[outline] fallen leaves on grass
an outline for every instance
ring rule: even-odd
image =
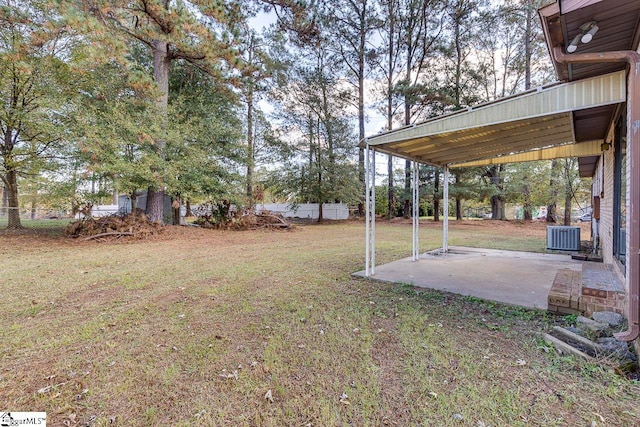
[[[36,392],[39,394],[45,394],[52,390],[54,388],[60,387],[65,385],[66,383],[67,382],[63,382],[53,385],[46,386],[42,388],[41,388]]]
[[[236,370],[230,373],[225,370],[223,370],[223,371],[219,376],[226,379],[231,379],[238,380],[238,371]]]
[[[344,404],[345,405],[350,405],[350,403],[348,399],[348,395],[347,394],[343,392],[340,397],[340,403]]]

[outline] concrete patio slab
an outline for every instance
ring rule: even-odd
[[[419,287],[445,291],[528,308],[547,309],[547,297],[557,271],[562,268],[582,271],[582,262],[571,259],[571,255],[545,254],[463,247],[450,247],[449,253],[443,254],[438,251],[422,254],[417,262],[412,261],[410,257],[383,265],[376,266],[374,275],[368,279],[386,282],[407,284]],[[364,270],[353,274],[365,278]]]

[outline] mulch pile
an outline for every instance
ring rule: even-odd
[[[70,223],[65,230],[65,234],[70,237],[76,238],[85,237],[81,240],[108,239],[119,239],[123,237],[134,238],[146,238],[160,233],[163,229],[162,225],[148,220],[147,216],[141,212],[124,215],[114,215],[95,218],[89,217]]]

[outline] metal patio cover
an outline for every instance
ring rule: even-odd
[[[626,79],[624,70],[604,75],[567,83],[559,83],[535,89],[518,95],[473,107],[410,126],[368,137],[366,143],[374,150],[426,164],[441,166],[475,166],[488,164],[570,157],[596,156],[601,153],[600,143],[604,140],[606,133],[600,138],[577,142],[574,127],[574,116],[575,112],[588,113],[590,109],[596,114],[604,109],[597,107],[610,106],[622,103],[626,100]],[[597,118],[593,120],[610,120],[610,111],[606,117]]]

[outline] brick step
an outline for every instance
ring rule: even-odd
[[[602,264],[595,266],[590,263],[585,263],[581,271],[566,269],[558,270],[548,296],[548,311],[560,314],[585,314],[589,315],[596,311],[612,311],[622,314],[624,311],[625,293],[613,272],[609,270],[607,266]]]
[[[582,276],[582,272],[569,269],[559,269],[555,277],[554,281],[548,295],[548,310],[560,314],[581,314],[580,303]]]

